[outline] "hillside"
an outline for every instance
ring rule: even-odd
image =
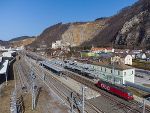
[[[9,42],[18,41],[26,39],[36,38],[34,36],[30,37],[31,36],[22,36],[20,37],[14,38],[10,40],[9,41]]]
[[[108,19],[100,19],[92,22],[88,22],[79,24],[74,23],[70,24],[69,28],[62,34],[62,40],[63,42],[67,42],[70,43],[71,46],[79,46],[84,42],[88,40],[94,39],[92,38],[94,37],[103,29],[107,26],[107,23]]]
[[[134,4],[134,5],[127,7],[123,9],[117,14],[110,18],[108,22],[109,24],[108,26],[101,31],[91,40],[83,43],[82,46],[90,45],[101,46],[111,46],[113,45],[118,48],[145,48],[150,49],[150,0],[139,0],[139,1]]]
[[[54,42],[58,40],[62,40],[62,42],[66,43],[66,42],[70,43],[71,46],[78,46],[84,42],[90,39],[91,39],[101,30],[107,25],[106,23],[108,19],[101,19],[91,22],[79,22],[69,23],[65,24],[59,23],[55,25],[51,26],[43,31],[32,44],[29,45],[29,47],[34,48],[36,48],[41,46],[41,43],[47,45],[47,47],[51,47],[52,42]]]
[[[8,41],[4,41],[0,40],[0,46],[6,46],[10,43]]]
[[[20,38],[22,39],[18,38],[20,39],[15,39],[15,41],[9,41],[9,45],[12,47],[15,47],[26,46],[30,44],[34,41],[35,41],[35,38],[31,37],[33,38],[29,37],[31,38],[28,37],[28,38],[23,37],[25,38]]]
[[[63,37],[61,37],[63,33],[67,30],[70,24],[66,24],[58,23],[58,24],[51,26],[44,30],[36,39],[33,43],[29,45],[29,47],[34,48],[40,47],[41,43],[48,46],[49,47],[51,47],[52,42],[56,42],[54,41],[59,40]]]
[[[52,43],[58,40],[60,40],[64,43],[69,42],[72,47],[75,46],[93,46],[91,45],[102,47],[102,46],[120,48],[129,48],[134,49],[139,48],[146,49],[144,48],[150,49],[150,0],[139,0],[139,1],[132,5],[124,8],[114,16],[107,18],[99,18],[94,21],[86,22],[78,22],[63,24],[64,23],[59,23],[55,25],[51,26],[47,28],[38,36],[33,40],[29,41],[23,45],[28,45],[28,47],[33,48],[37,48],[42,46],[40,45],[46,45],[48,48],[51,47]],[[31,38],[24,36],[26,37],[23,37],[11,40],[11,41],[22,40],[25,38]],[[17,42],[19,43],[17,45],[22,43]],[[16,45],[15,43],[12,45]]]

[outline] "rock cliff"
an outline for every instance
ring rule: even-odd
[[[72,23],[69,27],[68,30],[65,31],[63,35],[62,33],[62,42],[66,42],[70,43],[71,46],[79,46],[84,42],[88,40],[90,40],[94,37],[103,29],[108,25],[106,24],[108,19],[104,19],[102,20],[91,22],[89,22],[81,24],[76,24]]]
[[[91,44],[99,46],[112,46],[119,48],[130,48],[132,49],[137,48],[141,48],[146,49],[144,48],[150,49],[150,0],[139,0],[139,1],[132,5],[123,9],[117,14],[110,18],[109,23],[109,24],[106,28],[99,32],[99,34],[97,35],[91,40],[87,42],[83,43],[83,45],[89,45]]]

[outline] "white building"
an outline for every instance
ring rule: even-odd
[[[114,52],[114,48],[96,48],[92,47],[91,50],[93,53],[109,53]]]
[[[9,51],[7,52],[3,52],[2,55],[4,57],[11,58],[16,55],[16,51]]]
[[[135,69],[131,67],[124,65],[120,65],[104,64],[95,64],[97,65],[92,65],[93,67],[97,72],[97,77],[106,81],[108,81],[112,82],[114,80],[115,83],[121,84],[125,84],[125,81],[128,81],[134,83]]]
[[[63,41],[60,40],[56,41],[56,43],[53,42],[52,45],[52,49],[56,49],[60,48],[62,50],[67,50],[67,51],[71,50],[68,48],[70,45],[70,43],[66,42],[61,42]],[[68,49],[69,49],[69,50],[68,50]]]
[[[24,46],[21,46],[16,48],[17,51],[22,50],[24,50]]]
[[[117,62],[129,65],[132,65],[132,56],[130,55],[124,55],[126,54],[122,55],[124,54],[118,54],[120,55],[116,55],[112,57],[111,58],[111,62]]]
[[[144,59],[142,60],[147,59],[147,57],[145,53],[139,53],[141,54],[136,54],[136,58],[140,59]]]
[[[61,40],[58,40],[58,42],[57,40],[55,44],[53,41],[52,45],[52,49],[62,48],[61,47]]]
[[[0,46],[0,50],[5,50],[5,47],[4,46]]]
[[[124,59],[123,57],[123,60],[124,64],[132,65],[132,56],[131,55],[127,55],[127,57],[126,55]]]

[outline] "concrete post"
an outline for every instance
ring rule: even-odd
[[[141,113],[145,113],[145,99],[143,99],[143,112]]]
[[[7,71],[5,74],[6,81],[6,85],[8,85],[7,82],[8,82],[7,77]]]
[[[82,113],[84,113],[84,105],[85,107],[84,103],[85,105],[84,100],[85,102],[84,97],[84,92],[85,88],[86,87],[82,86]]]
[[[73,102],[74,104],[73,99],[73,92],[71,92],[71,113],[73,113]]]

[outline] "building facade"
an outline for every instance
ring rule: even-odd
[[[92,65],[95,71],[97,71],[96,79],[97,78],[98,78],[102,79],[106,81],[113,82],[119,84],[125,84],[125,81],[128,81],[134,83],[135,69],[131,67],[127,66],[115,65],[116,66],[110,65]]]
[[[92,47],[91,50],[93,53],[107,53],[114,52],[114,49],[112,48],[96,48]]]
[[[122,63],[128,65],[132,65],[132,56],[130,55],[116,55],[112,57],[111,58],[111,62],[117,62]]]

